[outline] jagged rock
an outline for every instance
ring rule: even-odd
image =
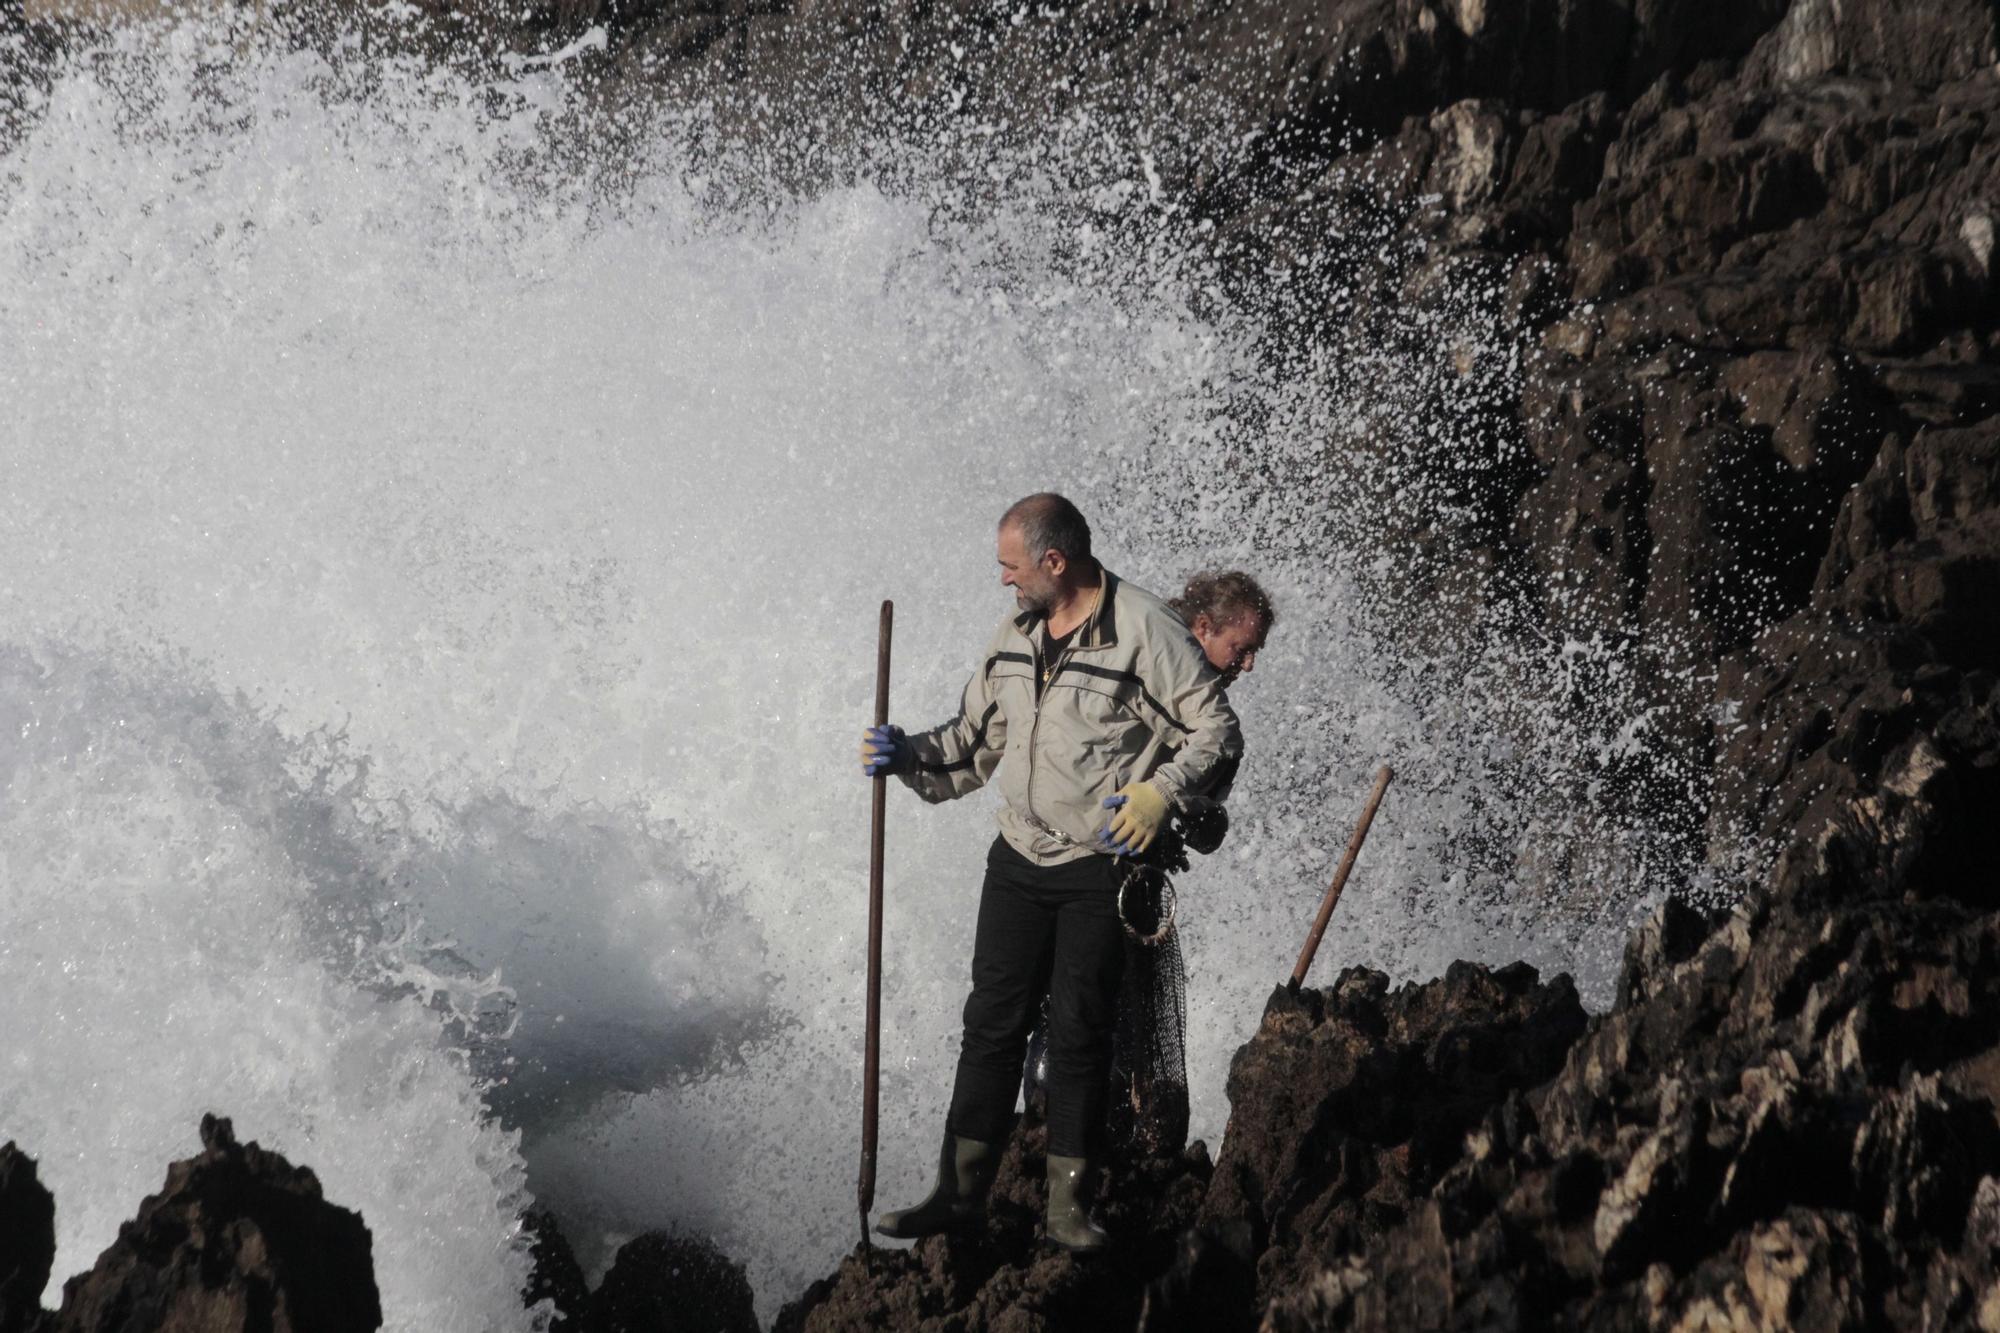
[[[1466,1132],[1510,1092],[1530,1088],[1555,1074],[1586,1018],[1567,976],[1543,984],[1525,963],[1494,971],[1459,962],[1437,981],[1390,990],[1385,975],[1356,967],[1343,973],[1329,990],[1274,993],[1257,1034],[1231,1062],[1229,1130],[1201,1213],[1205,1224],[1246,1223],[1258,1253],[1257,1284],[1266,1299],[1336,1256],[1361,1250],[1396,1226],[1463,1151]]]
[[[0,1147],[0,1333],[29,1333],[41,1318],[40,1298],[49,1278],[55,1254],[54,1201],[48,1190],[40,1183],[35,1162],[10,1141]]]
[[[1548,471],[1520,500],[1515,530],[1546,574],[1546,610],[1551,623],[1579,636],[1622,630],[1642,639],[1649,657],[1681,672],[1690,684],[1677,701],[1692,716],[1708,699],[1695,682],[1718,657],[1806,604],[1839,503],[1867,468],[1888,407],[1853,359],[1823,348],[1800,352],[1761,352],[1735,357],[1680,348],[1635,363],[1591,364],[1548,375],[1526,398],[1528,442]],[[1693,747],[1701,746],[1706,719],[1690,729]]]
[[[757,1333],[752,1292],[743,1269],[704,1239],[657,1232],[640,1235],[620,1248],[600,1287],[590,1297],[580,1326],[592,1333],[661,1333],[672,1330],[700,1330],[704,1333]]]
[[[1993,7],[1982,0],[1942,0],[1926,6],[1921,15],[1897,15],[1820,0],[1803,0],[1788,7],[1783,20],[1753,56],[1753,69],[1778,81],[1792,83],[1838,73],[1881,75],[1928,86],[1971,76],[1996,64],[1996,19]]]
[[[53,1328],[60,1333],[125,1333],[139,1329],[195,1333],[363,1333],[380,1327],[382,1315],[373,1273],[371,1236],[359,1215],[325,1201],[316,1175],[253,1143],[238,1145],[229,1120],[207,1115],[201,1122],[202,1153],[170,1166],[162,1192],[147,1198],[91,1271],[68,1280]]]
[[[1490,1110],[1464,1154],[1404,1224],[1362,1253],[1322,1253],[1320,1275],[1279,1293],[1267,1326],[1286,1330],[1426,1328],[1959,1327],[1995,1278],[2000,1255],[1985,1240],[2000,1154],[1990,1075],[2000,1024],[2000,917],[1951,901],[1858,899],[1762,894],[1725,916],[1672,907],[1633,942],[1616,1008],[1592,1024],[1551,1082]]]

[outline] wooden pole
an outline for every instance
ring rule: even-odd
[[[1295,991],[1302,985],[1326,930],[1340,895],[1359,854],[1375,815],[1393,775],[1392,769],[1384,764],[1379,771],[1372,791],[1348,846],[1319,909],[1316,919],[1300,953],[1290,980],[1290,988]]]
[[[868,1220],[875,1194],[879,1101],[881,965],[883,921],[883,874],[887,775],[879,772],[873,780],[871,823],[862,1146],[857,1196],[863,1248],[869,1247]],[[877,727],[888,725],[893,602],[885,599],[880,610],[874,722]]]

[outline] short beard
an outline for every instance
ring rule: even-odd
[[[1017,600],[1028,614],[1046,620],[1050,609],[1049,601],[1045,598],[1036,597],[1018,588],[1016,590]]]

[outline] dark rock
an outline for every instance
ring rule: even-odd
[[[579,1326],[579,1320],[585,1311],[589,1293],[585,1275],[553,1214],[544,1208],[535,1207],[522,1217],[522,1227],[529,1239],[532,1267],[529,1281],[523,1292],[523,1302],[531,1308],[546,1299],[552,1303],[557,1315],[550,1325],[550,1333],[564,1333]]]
[[[1664,918],[1635,942],[1616,1009],[1594,1023],[1550,1083],[1489,1111],[1463,1156],[1403,1225],[1362,1252],[1321,1253],[1322,1273],[1279,1294],[1270,1328],[1703,1327],[1950,1327],[1997,1278],[1981,1200],[2000,1182],[2000,1136],[1987,1075],[2000,1031],[2000,917],[1950,902],[1809,900],[1793,894],[1755,897],[1723,921]]]
[[[42,1317],[40,1298],[49,1278],[55,1254],[54,1199],[40,1182],[35,1162],[10,1141],[0,1147],[0,1333],[28,1333]]]
[[[1555,1073],[1586,1019],[1567,976],[1544,984],[1525,964],[1494,971],[1459,962],[1437,981],[1390,990],[1385,975],[1351,968],[1329,990],[1274,993],[1255,1038],[1239,1051],[1230,1069],[1230,1127],[1201,1215],[1207,1225],[1246,1224],[1258,1251],[1258,1289],[1265,1299],[1295,1284],[1331,1256],[1360,1251],[1396,1226],[1463,1152],[1465,1135],[1510,1092],[1533,1087]]]
[[[655,1333],[666,1330],[701,1330],[706,1333],[757,1333],[759,1326],[755,1318],[752,1292],[743,1269],[704,1239],[656,1232],[641,1235],[620,1248],[600,1287],[591,1296],[581,1326],[595,1333]]]
[[[1254,1309],[1256,1292],[1254,1232],[1248,1222],[1199,1225],[1183,1233],[1168,1270],[1147,1285],[1136,1327],[1138,1333],[1200,1333],[1242,1325],[1246,1312]]]
[[[229,1121],[210,1115],[201,1121],[202,1153],[170,1166],[163,1191],[147,1198],[91,1271],[68,1280],[53,1328],[61,1333],[125,1333],[139,1329],[258,1333],[360,1333],[380,1327],[382,1316],[373,1273],[370,1234],[358,1215],[324,1200],[316,1175],[255,1144],[238,1145]]]
[[[1907,449],[1893,436],[1883,445],[1868,476],[1846,497],[1815,582],[1811,608],[1760,637],[1746,652],[1726,660],[1716,694],[1730,715],[1721,734],[1721,793],[1714,818],[1716,838],[1746,826],[1785,842],[1792,882],[1867,868],[1898,888],[1996,901],[1991,873],[2000,833],[1977,813],[2000,799],[2000,703],[1994,693],[2000,656],[2000,418],[1974,427],[1923,431]]]
[[[1754,73],[1775,83],[1796,83],[1835,74],[1883,76],[1923,86],[1971,77],[1992,67],[2000,57],[1996,50],[1996,16],[1993,6],[1983,0],[1937,0],[1919,15],[1827,4],[1795,3],[1788,8],[1783,21],[1765,38],[1749,62]]]
[[[1212,1169],[1205,1145],[1198,1142],[1179,1155],[1156,1155],[1116,1164],[1096,1190],[1094,1210],[1115,1239],[1109,1253],[1082,1258],[1044,1246],[1040,1236],[1045,1196],[1045,1127],[1023,1124],[1012,1135],[990,1200],[988,1226],[979,1236],[927,1238],[908,1249],[876,1248],[851,1254],[832,1275],[782,1311],[774,1328],[788,1333],[939,1327],[1051,1329],[1134,1326],[1143,1317],[1154,1330],[1203,1326],[1190,1322],[1228,1298],[1231,1280],[1242,1278],[1239,1294],[1247,1297],[1247,1248],[1186,1235],[1194,1226]],[[1177,1259],[1218,1284],[1194,1289],[1187,1273],[1173,1279]],[[1247,1318],[1247,1303],[1234,1309]]]

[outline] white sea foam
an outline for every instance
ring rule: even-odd
[[[37,1158],[58,1203],[58,1275],[85,1267],[165,1175],[167,1161],[197,1151],[196,1128],[205,1110],[231,1115],[239,1131],[322,1171],[332,1199],[362,1212],[372,1231],[379,1284],[400,1328],[475,1330],[527,1326],[516,1299],[527,1261],[514,1233],[525,1181],[515,1138],[488,1117],[464,1052],[443,1040],[438,1020],[419,1001],[352,985],[314,902],[309,861],[328,822],[286,775],[289,744],[212,692],[10,648],[0,652],[0,764],[6,798],[0,804],[0,965],[9,1016],[0,1130]],[[366,843],[345,847],[349,874],[368,868]]]
[[[1418,978],[1461,956],[1571,970],[1600,1004],[1662,840],[1644,820],[1588,798],[1633,717],[1588,655],[1385,602],[1363,495],[1420,483],[1414,453],[1481,466],[1477,400],[1517,371],[1476,290],[1412,319],[1413,340],[1480,350],[1487,379],[1393,349],[1268,369],[1260,319],[1220,297],[1189,230],[1167,216],[1150,153],[1101,133],[1059,136],[968,181],[909,143],[800,196],[669,115],[614,163],[598,158],[566,67],[494,76],[292,48],[247,29],[191,23],[74,58],[0,162],[0,690],[4,690],[0,985],[11,1043],[0,1130],[40,1157],[60,1203],[59,1275],[85,1267],[211,1108],[303,1163],[371,1224],[392,1329],[524,1327],[512,1217],[527,1191],[558,1208],[587,1255],[647,1226],[699,1227],[749,1263],[768,1314],[852,1243],[867,793],[851,756],[869,705],[876,600],[897,600],[896,716],[917,725],[945,717],[1006,599],[991,570],[993,519],[1020,493],[1053,486],[1084,503],[1110,566],[1164,592],[1197,565],[1240,564],[1267,578],[1283,609],[1278,635],[1234,694],[1251,740],[1230,846],[1184,881],[1195,1134],[1220,1136],[1225,1065],[1289,963],[1378,761],[1401,772],[1315,974],[1362,962]],[[948,1092],[989,801],[934,808],[891,801],[882,1198],[921,1188]],[[1368,479],[1343,449],[1359,433],[1377,445]]]

